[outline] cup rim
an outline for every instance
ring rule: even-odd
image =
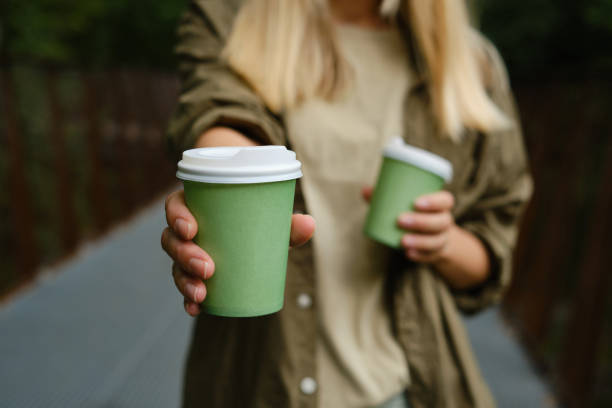
[[[448,183],[452,178],[453,174],[453,170],[451,162],[440,156],[428,151],[405,143],[401,137],[394,137],[385,147],[383,151],[383,156],[407,163],[432,173],[440,177]]]
[[[178,163],[176,175],[178,179],[199,182],[226,184],[242,184],[261,183],[296,179],[302,177],[301,164],[296,158],[295,153],[284,146],[270,145],[266,146],[231,146],[189,149],[183,152],[182,160]]]

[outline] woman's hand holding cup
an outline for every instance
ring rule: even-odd
[[[172,273],[176,287],[184,297],[184,308],[189,315],[195,316],[200,313],[200,303],[206,298],[206,286],[204,282],[213,275],[215,268],[214,262],[206,252],[192,241],[198,231],[198,227],[195,219],[185,204],[184,194],[182,190],[171,193],[167,198],[165,204],[166,218],[168,227],[164,229],[161,238],[161,246],[173,260]],[[292,215],[290,241],[290,246],[299,246],[308,241],[314,233],[314,220],[310,215]]]
[[[455,202],[454,197],[449,191],[440,191],[432,193],[421,195],[414,200],[413,211],[400,213],[396,220],[396,225],[402,233],[397,248],[403,250],[407,258],[415,262],[431,264],[449,284],[454,289],[463,290],[475,287],[485,281],[490,274],[491,264],[487,251],[480,239],[470,232],[456,225],[451,212]],[[365,187],[362,191],[364,197],[368,202],[372,196],[373,188]]]
[[[401,213],[397,219],[397,225],[406,231],[401,240],[401,245],[407,258],[416,262],[433,263],[442,258],[452,235],[453,231],[456,226],[451,211],[454,205],[454,197],[449,191],[439,191],[434,193],[423,195],[417,198],[414,203],[414,211]],[[369,201],[372,194],[372,187],[365,187],[362,192],[365,199]]]
[[[414,212],[407,212],[400,214],[397,221],[399,227],[406,231],[401,240],[401,245],[405,252],[406,257],[416,262],[433,263],[442,258],[450,240],[455,224],[451,211],[454,205],[454,196],[446,190],[421,196],[414,201]]]
[[[185,204],[184,194],[181,190],[171,193],[166,199],[165,206],[167,226],[162,233],[161,242],[162,247],[173,260],[172,273],[176,287],[184,297],[184,306],[187,313],[193,316],[199,314],[199,305],[206,296],[206,287],[203,281],[211,277],[214,272],[214,262],[207,253],[192,241],[197,232],[197,222]]]

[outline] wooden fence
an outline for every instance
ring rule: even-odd
[[[164,139],[165,124],[176,100],[178,83],[174,76],[143,71],[121,71],[93,73],[25,67],[13,67],[1,70],[0,122],[2,126],[2,185],[6,186],[0,193],[0,209],[6,216],[0,228],[0,254],[1,258],[0,295],[32,277],[40,267],[58,260],[73,252],[79,243],[102,233],[166,190],[174,180],[174,165],[167,157]]]
[[[513,284],[505,300],[505,310],[518,329],[537,364],[550,378],[559,397],[567,407],[612,406],[612,359],[610,347],[612,343],[612,303],[609,298],[612,293],[610,274],[612,269],[612,127],[609,113],[612,108],[612,83],[600,80],[575,82],[557,82],[519,87],[515,90],[522,117],[536,187],[533,200],[525,216],[516,261]]]
[[[30,277],[43,265],[66,256],[83,240],[100,234],[150,201],[174,182],[174,164],[167,160],[162,132],[177,95],[177,81],[173,76],[139,71],[88,73],[22,68],[1,71],[0,119],[3,125],[0,165],[3,174],[0,210],[7,220],[0,226],[0,294]],[[612,111],[612,85],[604,81],[574,83],[554,82],[546,84],[517,86],[516,90],[536,185],[535,196],[525,216],[515,264],[515,279],[506,299],[504,310],[519,332],[534,359],[550,379],[561,399],[570,407],[612,405],[611,386],[612,303],[609,299],[612,256],[612,154],[611,123],[608,112]]]

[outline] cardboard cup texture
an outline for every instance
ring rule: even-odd
[[[199,229],[194,241],[208,253],[215,263],[215,274],[206,282],[207,295],[201,306],[206,313],[224,316],[255,316],[277,312],[282,308],[283,303],[295,180],[255,184],[213,184],[185,181],[185,202],[196,218]]]

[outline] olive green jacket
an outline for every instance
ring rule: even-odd
[[[511,257],[517,234],[517,222],[532,190],[522,138],[518,123],[508,130],[485,134],[468,130],[460,144],[440,136],[428,94],[427,75],[411,42],[408,30],[402,25],[419,80],[407,92],[404,111],[404,137],[408,143],[429,150],[450,160],[455,168],[454,178],[447,188],[457,198],[453,213],[458,225],[472,232],[482,240],[491,257],[492,271],[490,279],[479,287],[464,291],[453,290],[430,266],[407,261],[399,252],[387,273],[386,297],[394,331],[405,354],[411,376],[410,399],[414,407],[494,407],[494,400],[481,376],[458,311],[473,313],[499,300],[511,277]],[[184,390],[184,406],[212,408],[249,407],[317,407],[317,392],[299,385],[305,377],[316,379],[317,296],[311,243],[290,251],[284,309],[276,314],[254,318],[224,318],[203,314],[197,319],[187,363]],[[192,2],[179,27],[179,40],[176,50],[179,57],[182,88],[178,106],[169,126],[169,142],[173,151],[179,153],[193,146],[197,138],[207,129],[216,125],[228,126],[239,130],[263,144],[288,144],[282,116],[273,115],[254,91],[231,71],[218,57],[230,29],[240,1],[197,0]],[[491,97],[510,117],[517,118],[504,67],[494,48],[490,46],[486,73]],[[295,210],[308,213],[298,182]],[[297,301],[299,294],[308,294],[314,301],[307,307]]]

